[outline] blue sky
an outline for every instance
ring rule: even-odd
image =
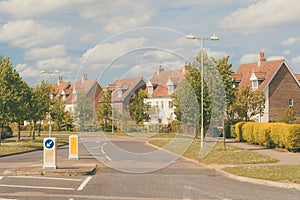
[[[177,69],[183,66],[185,61],[191,62],[200,48],[199,41],[187,40],[184,36],[191,33],[200,37],[208,37],[215,34],[219,37],[220,41],[205,41],[205,48],[208,54],[218,59],[229,54],[234,71],[242,63],[256,62],[259,51],[264,51],[268,60],[284,58],[295,73],[300,73],[300,33],[299,29],[300,19],[300,0],[204,0],[176,0],[149,1],[137,0],[117,0],[113,1],[105,0],[8,0],[0,2],[0,55],[10,57],[14,66],[26,81],[33,85],[37,84],[43,79],[47,79],[52,82],[56,80],[58,75],[49,76],[41,75],[40,71],[50,71],[59,70],[65,81],[73,81],[81,77],[82,73],[87,73],[90,79],[97,79],[104,86],[117,78],[127,76],[144,76],[147,80],[161,64],[167,69]]]

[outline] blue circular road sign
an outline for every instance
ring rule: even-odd
[[[54,145],[54,140],[50,139],[47,139],[44,144],[45,148],[50,149],[52,149]]]

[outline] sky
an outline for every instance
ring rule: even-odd
[[[266,60],[286,59],[289,66],[296,73],[300,73],[300,1],[296,0],[165,0],[156,1],[136,0],[13,0],[0,0],[0,55],[9,57],[14,67],[29,84],[33,86],[39,83],[43,78],[54,83],[61,75],[65,81],[73,81],[81,78],[82,74],[86,73],[90,79],[96,79],[103,87],[121,77],[143,76],[147,81],[161,64],[165,69],[180,69],[187,62],[193,62],[194,57],[201,48],[200,40],[188,40],[184,35],[191,34],[201,38],[208,38],[213,35],[218,35],[219,41],[204,40],[204,47],[209,56],[219,59],[228,55],[234,71],[243,63],[252,63],[257,61],[259,52],[265,52]],[[41,74],[40,71],[46,71],[49,75]],[[50,74],[58,69],[59,74]]]

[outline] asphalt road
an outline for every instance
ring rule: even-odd
[[[94,176],[76,177],[18,177],[4,176],[0,177],[0,198],[9,199],[28,199],[33,200],[37,199],[58,200],[62,199],[66,200],[87,199],[134,199],[138,200],[181,199],[210,199],[223,200],[236,199],[240,200],[247,199],[298,200],[300,196],[300,191],[270,187],[241,182],[221,176],[199,164],[188,161],[163,151],[161,152],[139,140],[133,139],[125,139],[115,138],[109,141],[103,138],[87,137],[83,139],[89,150],[100,160],[105,164],[102,172]],[[41,152],[34,152],[26,154],[0,158],[0,166],[6,161],[18,163],[17,159],[23,163],[30,162],[34,162],[41,159]],[[65,148],[59,151],[66,151]]]

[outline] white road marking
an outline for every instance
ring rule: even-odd
[[[16,199],[10,199],[0,198],[0,200],[18,200]]]
[[[107,144],[106,141],[103,145],[103,147]]]
[[[19,178],[34,179],[39,179],[52,180],[56,180],[71,181],[82,181],[82,179],[78,179],[62,178],[50,177],[46,177],[30,176],[8,176],[6,177],[15,178]]]
[[[96,141],[96,143],[101,143],[101,141]]]
[[[105,155],[105,154],[104,150],[101,150],[101,153]]]
[[[112,160],[109,156],[106,155],[106,157],[105,155],[106,159],[110,160],[108,161],[112,161]]]
[[[9,187],[18,188],[22,188],[37,189],[44,189],[59,190],[75,190],[74,188],[70,188],[54,187],[50,187],[36,186],[32,186],[16,185],[8,185],[0,184],[0,187]]]
[[[91,176],[88,176],[82,183],[78,188],[77,191],[79,191],[83,190],[83,189],[88,183],[92,178]]]
[[[0,176],[0,181],[3,177],[4,176]]]

